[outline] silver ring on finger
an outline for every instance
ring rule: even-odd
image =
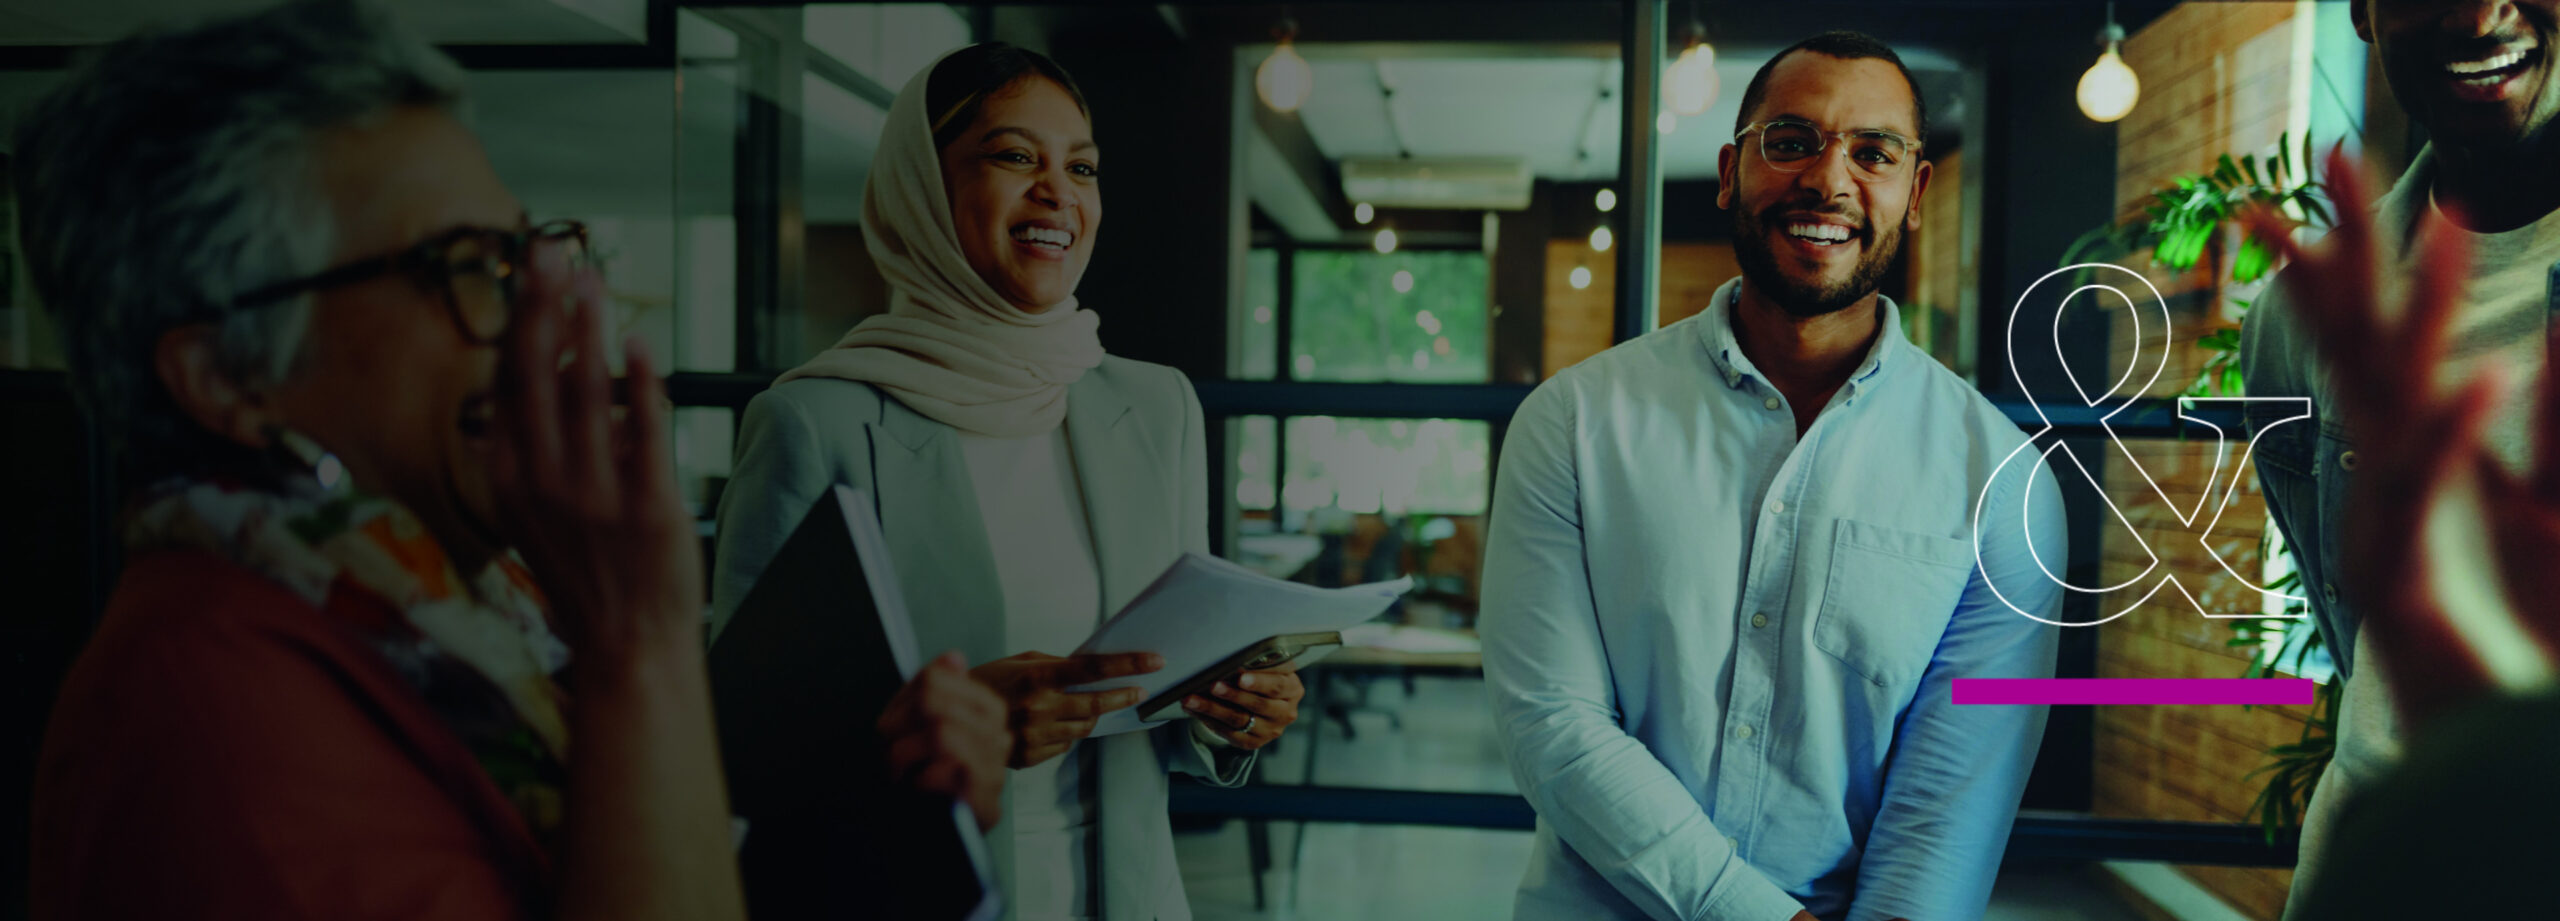
[[[1238,730],[1238,734],[1251,734],[1258,721],[1258,716],[1249,714],[1247,723],[1242,728]]]

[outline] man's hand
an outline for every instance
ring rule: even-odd
[[[1097,681],[1155,672],[1163,667],[1162,657],[1152,653],[1130,653],[1064,658],[1037,652],[1026,652],[980,665],[970,672],[1005,701],[1007,721],[1013,737],[1009,766],[1020,768],[1036,765],[1065,752],[1088,735],[1101,715],[1141,703],[1143,692],[1136,687],[1085,693],[1068,692],[1065,688]]]
[[[2466,239],[2432,210],[2421,222],[2403,309],[2387,313],[2377,300],[2386,280],[2376,260],[2368,180],[2356,165],[2333,151],[2326,172],[2339,224],[2319,247],[2304,248],[2290,241],[2283,219],[2264,212],[2247,218],[2251,234],[2274,243],[2295,265],[2282,277],[2323,354],[2340,414],[2358,438],[2341,566],[2388,669],[2407,677],[2393,684],[2400,707],[2413,723],[2496,686],[2495,676],[2457,629],[2447,603],[2471,609],[2510,608],[2547,651],[2560,643],[2560,526],[2560,375],[2543,375],[2533,471],[2523,477],[2510,472],[2480,446],[2480,429],[2506,388],[2496,367],[2450,389],[2438,382],[2448,329],[2471,265]]]
[[[1252,752],[1271,743],[1296,719],[1299,702],[1305,697],[1305,686],[1296,674],[1296,665],[1292,662],[1274,670],[1240,672],[1234,679],[1215,684],[1208,695],[1191,695],[1183,704],[1198,722],[1237,748]]]
[[[982,830],[991,830],[1002,818],[1001,797],[1007,760],[1013,748],[1013,735],[1006,727],[1005,704],[993,691],[972,678],[958,652],[947,653],[930,663],[903,686],[878,719],[877,729],[887,741],[890,774],[918,790],[946,795],[969,803]]]

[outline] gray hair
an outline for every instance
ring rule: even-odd
[[[220,369],[244,387],[261,387],[290,378],[302,353],[312,300],[308,294],[243,310],[232,305],[243,293],[324,270],[334,248],[336,228],[312,158],[324,134],[415,105],[460,112],[464,78],[457,64],[398,25],[381,7],[356,0],[303,0],[262,12],[169,31],[146,32],[103,48],[31,110],[15,140],[15,172],[23,246],[35,292],[61,330],[75,391],[116,445],[128,477],[154,477],[238,461],[242,451],[210,436],[179,412],[155,371],[156,342],[166,331],[188,323],[213,322]]]

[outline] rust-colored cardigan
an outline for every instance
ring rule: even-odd
[[[253,571],[204,552],[163,550],[131,558],[99,628],[72,670],[53,711],[35,776],[31,878],[33,917],[39,921],[78,919],[510,919],[546,914],[549,863],[526,824],[433,709],[352,626],[400,614],[370,596],[341,591],[321,610]]]

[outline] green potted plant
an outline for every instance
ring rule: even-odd
[[[2319,229],[2334,225],[2323,184],[2310,175],[2314,147],[2307,136],[2297,150],[2289,135],[2281,136],[2271,157],[2221,155],[2212,172],[2179,176],[2153,193],[2143,216],[2086,232],[2065,253],[2061,265],[2118,260],[2148,248],[2155,265],[2183,273],[2209,258],[2219,258],[2226,238],[2238,238],[2229,248],[2228,280],[2237,287],[2258,284],[2277,266],[2271,243],[2237,231],[2238,217],[2251,210],[2270,207]],[[2269,748],[2271,762],[2249,775],[2266,779],[2248,812],[2272,842],[2282,830],[2300,826],[2302,812],[2332,756],[2340,683],[2323,682],[2297,741]],[[2274,649],[2272,654],[2253,654],[2243,677],[2270,677],[2280,670],[2300,675],[2321,651],[2321,637],[2297,600],[2286,605],[2283,617],[2231,619],[2230,648]],[[2240,327],[2218,329],[2194,341],[2210,354],[2182,397],[2233,397],[2245,395],[2245,374],[2240,362]],[[2271,533],[2261,544],[2262,559],[2281,560],[2290,552]],[[2289,571],[2266,586],[2280,592],[2299,586],[2299,575]],[[2232,297],[2230,315],[2244,325],[2250,301]]]

